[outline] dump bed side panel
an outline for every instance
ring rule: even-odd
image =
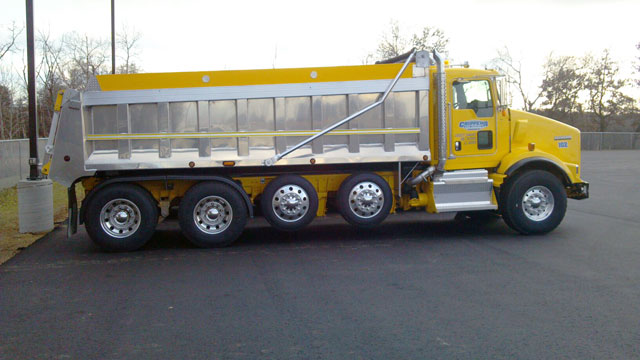
[[[85,167],[89,170],[102,170],[188,167],[190,162],[199,167],[221,167],[223,161],[235,161],[237,166],[260,166],[263,160],[283,151],[288,147],[372,103],[389,82],[384,79],[345,82],[174,89],[112,91],[91,91],[83,93],[84,138],[87,154]],[[312,157],[318,164],[420,160],[429,155],[427,126],[428,102],[426,78],[400,79],[396,89],[383,105],[324,136],[280,161],[278,165],[308,164]]]

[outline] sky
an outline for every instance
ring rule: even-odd
[[[360,65],[367,54],[374,52],[383,33],[389,29],[390,21],[397,20],[403,32],[409,35],[425,26],[441,28],[450,39],[449,54],[455,63],[469,61],[471,67],[481,68],[496,55],[496,49],[508,47],[513,57],[521,61],[526,86],[533,91],[540,82],[542,65],[549,54],[581,56],[589,52],[596,54],[608,47],[627,77],[640,77],[632,72],[632,67],[640,53],[634,46],[640,42],[640,27],[638,20],[640,0],[558,0],[520,1],[516,0],[396,1],[278,1],[116,0],[116,31],[126,26],[142,34],[137,61],[145,72],[157,72],[348,65]],[[53,38],[72,31],[106,39],[110,38],[110,0],[34,0],[36,31],[48,32]],[[25,2],[21,0],[1,0],[0,26],[5,27],[13,21],[22,25],[25,17]],[[0,39],[7,35],[0,32]]]

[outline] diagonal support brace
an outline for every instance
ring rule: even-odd
[[[415,57],[417,50],[413,49],[403,65],[401,69],[389,85],[383,94],[379,96],[377,101],[371,104],[355,113],[328,127],[316,134],[302,141],[283,152],[272,157],[264,160],[263,163],[266,166],[270,166],[275,165],[278,161],[296,150],[318,138],[347,123],[361,115],[384,103],[389,94],[393,89],[400,78],[413,58]]]

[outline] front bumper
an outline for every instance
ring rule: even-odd
[[[583,183],[575,183],[568,186],[567,187],[567,196],[570,198],[578,200],[585,199],[589,198],[589,183],[585,182],[581,182]]]

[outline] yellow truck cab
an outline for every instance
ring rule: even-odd
[[[182,233],[195,245],[205,247],[225,246],[239,238],[247,221],[257,209],[275,229],[297,232],[328,211],[327,202],[334,202],[346,221],[357,227],[375,227],[390,214],[412,211],[459,212],[470,216],[489,212],[501,216],[510,227],[523,234],[547,233],[557,227],[564,217],[568,198],[587,199],[589,185],[580,178],[580,132],[571,126],[534,114],[509,109],[500,102],[497,71],[449,67],[439,53],[414,50],[390,63],[358,66],[97,76],[84,93],[68,89],[59,96],[46,150],[51,160],[45,167],[51,178],[69,187],[71,235],[80,221],[96,243],[108,251],[126,251],[139,248],[150,239],[158,222],[176,208]],[[81,181],[86,195],[79,212],[75,207],[75,186]]]

